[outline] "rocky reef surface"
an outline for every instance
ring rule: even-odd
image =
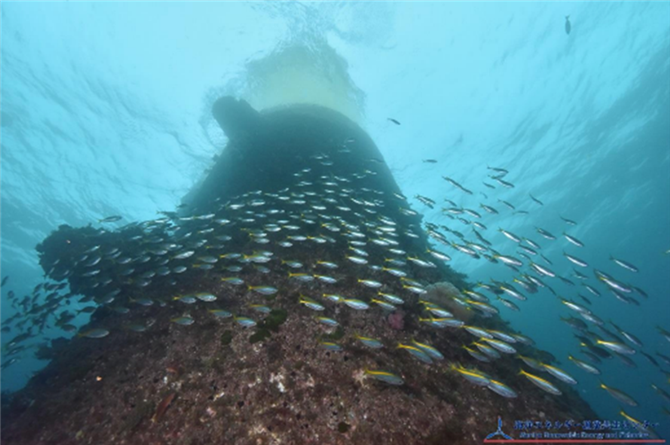
[[[446,364],[426,365],[395,347],[398,342],[408,343],[414,338],[431,344],[444,354],[446,363],[472,364],[473,360],[460,346],[472,342],[472,336],[463,330],[427,330],[419,325],[410,306],[402,317],[404,325],[399,328],[378,311],[355,311],[343,305],[334,306],[332,315],[341,325],[331,329],[318,322],[311,311],[298,303],[298,294],[309,292],[309,286],[292,284],[283,274],[271,274],[263,278],[283,290],[269,299],[240,288],[230,288],[214,281],[200,280],[197,287],[212,290],[232,312],[264,299],[274,310],[254,328],[243,328],[230,319],[214,318],[203,309],[190,311],[195,323],[187,327],[169,321],[183,313],[182,307],[143,307],[134,310],[134,318],[154,321],[144,333],[120,328],[128,321],[126,316],[106,309],[96,313],[91,325],[105,324],[113,333],[103,339],[77,338],[55,342],[48,352],[53,361],[30,381],[27,387],[2,401],[2,443],[22,445],[55,444],[369,444],[379,441],[389,444],[478,444],[496,428],[498,415],[510,431],[515,420],[564,420],[597,417],[573,389],[559,383],[563,396],[553,396],[536,387],[519,374],[519,360],[499,360],[476,367],[500,379],[520,393],[516,399],[506,399],[484,387],[476,386],[448,370]],[[405,385],[392,386],[365,376],[364,369],[390,369],[405,379]],[[370,350],[351,336],[355,331],[381,340],[386,348]],[[511,331],[500,318],[478,320],[479,325]],[[335,340],[343,347],[343,351],[331,351],[320,348],[319,340]],[[538,355],[529,348],[524,354]]]

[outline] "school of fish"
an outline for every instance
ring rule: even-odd
[[[314,317],[328,330],[340,325],[331,313],[334,306],[354,311],[378,311],[381,317],[412,306],[422,329],[437,330],[448,336],[451,330],[463,330],[472,335],[472,344],[463,346],[472,363],[445,363],[443,353],[419,338],[389,345],[362,332],[346,332],[352,339],[371,350],[390,347],[428,366],[437,366],[508,399],[523,396],[501,379],[478,370],[477,364],[498,360],[517,360],[520,375],[547,393],[561,397],[560,385],[578,385],[578,372],[602,375],[597,365],[614,356],[626,366],[636,366],[630,357],[641,354],[664,375],[665,384],[670,383],[670,374],[659,362],[670,367],[670,357],[658,352],[648,353],[636,334],[598,316],[596,308],[612,297],[625,305],[638,305],[649,296],[633,282],[639,268],[622,258],[610,256],[616,274],[596,269],[579,257],[589,244],[570,233],[578,223],[560,215],[555,233],[538,226],[533,233],[518,233],[494,225],[496,217],[504,212],[523,215],[531,213],[503,199],[494,200],[484,194],[478,209],[465,208],[457,203],[459,194],[474,195],[472,188],[444,175],[443,205],[428,196],[415,195],[416,202],[431,209],[442,206],[438,222],[424,221],[405,196],[365,187],[365,179],[375,175],[373,161],[352,177],[316,173],[309,167],[294,173],[295,185],[281,190],[249,192],[225,202],[215,201],[207,213],[161,212],[161,218],[111,229],[105,228],[124,219],[117,215],[98,220],[99,228],[89,228],[84,243],[65,241],[56,260],[43,264],[48,280],[35,286],[31,295],[18,297],[11,291],[6,293],[17,313],[3,322],[2,333],[14,336],[3,344],[3,369],[14,364],[41,343],[29,343],[47,328],[54,328],[99,342],[115,333],[105,325],[80,331],[72,321],[79,313],[92,313],[103,305],[129,318],[126,328],[139,333],[151,328],[152,320],[130,320],[135,307],[157,305],[183,307],[183,314],[170,320],[187,330],[202,314],[238,325],[239,329],[252,328],[273,310],[271,297],[283,289],[264,278],[271,272],[281,271],[290,282],[305,289],[294,296],[307,315]],[[573,329],[581,348],[565,358],[572,369],[564,369],[518,352],[518,345],[533,345],[533,340],[521,334],[478,327],[477,320],[499,316],[501,310],[521,311],[530,294],[549,293],[571,311],[572,316],[560,318]],[[454,254],[492,263],[509,271],[509,280],[480,282],[452,297],[453,303],[477,314],[471,321],[461,320],[448,308],[423,298],[432,283],[417,278],[417,271],[445,266]],[[207,290],[182,294],[169,290],[204,276],[216,279],[226,287],[242,287],[260,299],[237,314],[220,304],[222,296]],[[516,187],[505,168],[487,167],[490,173],[482,185],[496,193]],[[389,385],[403,385],[404,377],[390,369],[363,369],[364,375]],[[607,376],[601,376],[600,388],[621,404],[634,408],[639,404],[630,394],[606,384]],[[550,259],[542,253],[543,243],[561,243],[562,257]],[[341,341],[317,340],[315,346],[337,353],[347,346]],[[326,154],[311,158],[321,172],[333,163]],[[554,262],[569,262],[573,269],[569,277],[558,274]],[[346,282],[361,290],[354,295],[342,295],[337,288]],[[495,247],[486,234],[497,232],[503,235],[506,243]],[[668,403],[668,392],[652,381],[651,388]],[[146,298],[147,289],[160,289],[164,298]],[[529,193],[526,205],[545,206],[541,200]],[[658,326],[658,332],[670,344],[670,331]],[[635,420],[622,410],[620,414],[631,422]]]

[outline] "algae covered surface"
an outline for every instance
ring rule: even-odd
[[[573,390],[565,389],[561,397],[549,395],[517,375],[517,366],[500,363],[479,368],[496,375],[518,390],[521,396],[509,400],[447,372],[444,367],[418,364],[411,356],[399,354],[391,347],[371,352],[345,336],[341,353],[319,349],[316,339],[323,335],[324,327],[312,319],[288,296],[278,296],[276,304],[286,305],[288,316],[278,329],[262,341],[251,342],[258,331],[231,325],[231,321],[199,320],[189,327],[170,323],[167,311],[148,308],[145,316],[156,316],[156,322],[146,333],[120,332],[101,342],[83,338],[76,339],[62,351],[58,351],[53,362],[3,407],[3,444],[109,443],[114,444],[171,443],[175,444],[370,443],[379,440],[396,444],[445,443],[464,444],[479,443],[494,429],[499,415],[507,426],[520,419],[563,419],[595,418],[594,414]],[[399,340],[419,335],[443,352],[447,361],[471,361],[458,344],[469,341],[465,332],[455,332],[447,336],[423,334],[410,327],[399,333],[375,313],[346,313],[342,308],[339,315],[353,329],[360,329],[390,345]],[[364,368],[391,367],[406,380],[399,388],[363,376]],[[161,400],[174,392],[175,398],[159,420],[151,421]]]

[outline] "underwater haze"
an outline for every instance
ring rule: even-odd
[[[619,419],[622,406],[631,417],[652,422],[659,437],[670,438],[670,385],[670,110],[670,2],[591,3],[307,2],[273,3],[1,3],[1,236],[2,320],[20,320],[24,307],[17,303],[45,278],[35,247],[62,224],[80,228],[116,214],[124,219],[107,227],[155,219],[160,211],[174,211],[186,194],[203,179],[228,140],[210,113],[215,99],[226,94],[245,99],[257,110],[295,103],[314,103],[337,110],[363,127],[374,140],[412,208],[423,215],[423,222],[449,228],[478,243],[475,230],[494,246],[498,260],[524,253],[553,291],[540,287],[514,311],[491,299],[507,321],[556,357],[562,368],[579,377],[578,392],[603,419]],[[585,374],[569,361],[582,347],[565,319],[580,316],[559,298],[585,305],[613,332],[633,334],[640,342],[628,365],[615,356],[596,365],[602,375]],[[18,391],[45,363],[32,354],[45,341],[65,334],[50,322],[11,365],[3,347],[2,391]],[[512,280],[515,273],[503,264],[435,244],[451,257],[450,267],[467,275],[470,283]],[[599,380],[632,396],[639,406],[627,406],[600,387]],[[499,229],[541,243],[542,250],[531,254]],[[23,332],[15,326],[2,332],[2,344]],[[81,327],[90,316],[83,312],[72,323]],[[582,248],[563,236],[564,232],[585,244]],[[573,282],[553,280],[542,269]],[[475,210],[480,216],[462,215],[463,208]],[[598,289],[601,296],[589,292],[585,282]],[[582,268],[564,254],[589,264]],[[612,295],[620,284],[622,298]],[[655,366],[641,352],[656,358]],[[589,278],[575,277],[575,269]],[[471,226],[478,220],[486,229]]]

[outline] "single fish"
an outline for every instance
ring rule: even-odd
[[[437,203],[435,201],[431,199],[421,195],[415,195],[415,198],[421,202],[425,205],[432,209],[435,207],[433,206]]]
[[[648,354],[643,351],[640,351],[641,354],[646,357],[649,362],[653,365],[659,368],[660,368],[660,366],[657,360],[652,356]]]
[[[374,349],[378,349],[383,347],[383,343],[380,341],[376,339],[355,334],[355,338],[365,345],[366,346]]]
[[[210,309],[209,312],[218,317],[223,318],[227,318],[232,317],[232,313],[222,309]]]
[[[400,385],[404,384],[404,380],[399,376],[393,373],[387,371],[375,370],[371,370],[365,369],[363,373],[383,382],[393,385]]]
[[[512,210],[516,210],[515,206],[510,203],[506,201],[502,200],[499,199],[498,201],[505,205]]]
[[[633,288],[628,285],[624,284],[608,275],[596,270],[593,271],[598,279],[606,284],[615,294],[617,296],[616,292],[620,292],[628,294],[633,292]],[[626,297],[626,302],[628,302],[628,297]]]
[[[517,352],[515,348],[508,344],[500,340],[483,338],[481,340],[486,342],[499,351],[508,354],[516,354]]]
[[[483,354],[464,345],[463,348],[474,358],[479,361],[484,362],[486,363],[491,361],[491,359],[484,354]]]
[[[489,300],[486,296],[478,292],[465,289],[466,290],[462,290],[462,293],[468,295],[471,299],[476,301],[479,302],[488,302]]]
[[[516,187],[511,183],[504,180],[500,177],[496,176],[497,177],[492,177],[492,178],[504,187],[508,188],[512,188]]]
[[[539,227],[535,227],[537,232],[542,236],[547,239],[551,240],[555,240],[556,238],[554,235],[547,231]]]
[[[201,301],[206,302],[211,302],[216,300],[217,298],[216,296],[210,293],[203,292],[205,293],[198,293],[194,294],[195,298],[196,298]]]
[[[185,326],[192,325],[195,321],[192,317],[188,316],[183,316],[179,317],[173,318],[169,321],[171,321],[177,324]]]
[[[396,307],[392,304],[385,301],[373,298],[370,301],[371,303],[376,304],[383,308],[384,310],[391,311],[395,311]]]
[[[317,261],[317,265],[331,269],[339,268],[338,267],[338,265],[332,262],[324,261]]]
[[[522,369],[519,374],[524,376],[534,384],[543,390],[549,393],[556,395],[562,395],[561,391],[555,386],[551,383],[546,380],[534,375],[527,372]]]
[[[509,172],[507,169],[495,167],[491,167],[487,165],[487,169],[499,173],[497,174],[501,174],[503,176],[507,175]]]
[[[292,279],[303,282],[309,282],[314,280],[314,276],[304,273],[289,273],[288,275],[289,279]],[[271,289],[275,289],[273,288],[268,288]],[[264,294],[267,295],[271,295],[269,294]],[[275,291],[276,293],[276,288]]]
[[[619,334],[625,338],[627,340],[636,346],[640,348],[644,346],[642,342],[637,337],[630,333],[623,330],[615,324],[610,320],[610,324],[612,324]]]
[[[591,373],[592,374],[599,375],[602,373],[597,368],[590,364],[576,358],[570,355],[568,358],[570,360],[577,366],[587,372]]]
[[[338,280],[335,278],[328,276],[320,275],[316,275],[315,273],[314,277],[318,280],[325,283],[332,284],[337,283]]]
[[[436,328],[441,328],[450,327],[459,328],[464,326],[464,322],[455,318],[448,317],[440,318],[435,318],[432,317],[428,318],[419,318],[419,322],[426,323]]]
[[[289,260],[281,260],[282,264],[286,264],[288,267],[295,268],[299,268],[303,267],[303,264],[297,261]]]
[[[664,329],[659,326],[656,326],[656,328],[666,341],[670,342],[670,332]]]
[[[432,346],[425,343],[420,343],[413,339],[412,342],[415,346],[419,347],[422,350],[433,359],[438,360],[444,360],[444,358],[443,354],[438,351],[437,349]]]
[[[583,286],[591,293],[596,296],[601,296],[601,294],[598,290],[587,284],[586,283],[582,283]]]
[[[328,341],[321,341],[320,344],[321,347],[329,351],[337,352],[342,350],[342,347],[336,343]]]
[[[448,177],[444,176],[442,176],[443,179],[450,183],[464,192],[471,195],[474,193],[472,191],[464,187],[456,181]]]
[[[515,242],[519,243],[522,241],[521,237],[518,236],[501,228],[499,228],[499,232],[500,232],[505,236],[511,240]]]
[[[83,332],[78,333],[77,336],[80,337],[90,338],[97,339],[105,337],[109,335],[109,331],[105,329],[99,328],[95,329],[93,329]]]
[[[385,293],[379,292],[377,294],[389,302],[393,304],[401,305],[404,304],[404,300],[397,296]]]
[[[252,319],[247,317],[240,317],[234,316],[234,320],[240,325],[244,327],[251,327],[256,326],[257,322]]]
[[[506,307],[511,310],[516,311],[520,311],[520,309],[517,305],[510,301],[502,298],[501,297],[497,297],[498,301],[499,301]]]
[[[196,252],[192,250],[187,250],[189,251],[183,251],[177,254],[172,258],[174,259],[185,259],[190,257]]]
[[[463,328],[474,336],[485,339],[490,339],[488,340],[494,339],[493,335],[492,335],[485,329],[470,325],[464,325]]]
[[[520,267],[523,265],[523,262],[520,260],[511,256],[496,254],[494,254],[493,257],[494,258],[501,261],[502,263],[513,266]]]
[[[574,264],[585,268],[589,266],[587,262],[578,258],[568,254],[564,251],[563,254],[568,260]]]
[[[618,265],[630,271],[635,272],[639,272],[639,270],[637,267],[630,263],[620,259],[618,259],[610,255],[610,260],[614,262]]]
[[[347,259],[352,262],[356,264],[363,265],[368,263],[368,261],[364,258],[353,256],[346,256]]]
[[[248,289],[254,291],[263,295],[271,295],[276,294],[278,290],[276,288],[269,286],[248,286]]]
[[[427,290],[422,287],[416,286],[407,285],[403,284],[402,287],[408,290],[413,293],[421,295],[427,293]]]
[[[335,320],[331,318],[325,317],[316,317],[317,320],[322,323],[328,326],[335,327],[339,325],[339,323]]]
[[[542,364],[544,370],[548,372],[555,377],[564,382],[572,385],[576,385],[577,381],[571,376],[566,372],[561,369],[548,364]]]
[[[197,301],[195,297],[188,295],[184,295],[182,296],[177,296],[173,297],[173,300],[183,302],[181,303],[189,304],[193,304]]]
[[[579,240],[576,238],[563,232],[563,236],[571,243],[578,247],[584,247],[584,243]]]
[[[578,224],[574,221],[563,217],[559,215],[560,218],[567,224],[573,226],[577,225]]]
[[[458,373],[467,380],[472,383],[479,386],[488,386],[490,381],[490,377],[486,374],[475,369],[467,369],[459,365],[452,364],[449,369]]]
[[[359,310],[366,310],[370,307],[369,306],[368,304],[360,300],[356,299],[342,299],[341,301],[348,306],[354,309]]]
[[[120,221],[122,218],[122,216],[111,216],[101,219],[98,220],[99,223],[110,223]]]
[[[358,279],[357,281],[367,287],[374,288],[380,288],[383,284],[377,281],[364,279]]]
[[[487,385],[489,389],[502,396],[508,398],[517,398],[517,393],[508,386],[496,380],[490,379]]]
[[[600,340],[596,340],[596,344],[604,347],[612,351],[622,354],[631,355],[636,353],[635,349],[631,348],[623,343],[607,341]]]
[[[499,287],[502,291],[514,298],[520,301],[526,301],[528,298],[519,292],[513,287],[509,285],[505,284],[501,284]]]
[[[472,344],[475,346],[488,357],[494,360],[497,359],[501,358],[501,356],[499,352],[495,349],[485,344],[478,342],[476,342]]]
[[[604,383],[600,382],[600,387],[606,391],[614,398],[620,402],[634,407],[638,406],[638,402],[636,401],[630,396],[623,392],[619,390],[605,385]]]
[[[634,426],[633,427],[639,432],[643,434],[648,438],[658,442],[659,436],[648,426],[648,422],[646,420],[644,423],[634,418],[626,413],[626,412],[622,410],[618,413]],[[670,414],[670,410],[669,412],[664,406],[663,409],[666,414]]]
[[[309,298],[305,297],[301,295],[299,301],[300,304],[303,304],[310,309],[317,311],[324,311],[325,307],[319,303]]]
[[[268,314],[271,312],[271,308],[267,306],[258,304],[253,304],[249,306],[252,310],[254,310],[263,314]]]
[[[661,388],[652,383],[651,385],[652,389],[658,393],[665,401],[666,402],[670,403],[670,394]]]

